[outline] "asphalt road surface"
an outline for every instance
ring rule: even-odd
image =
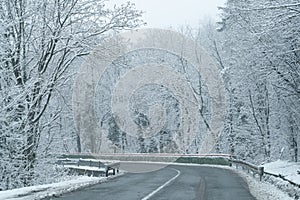
[[[127,200],[145,200],[149,199],[158,200],[190,200],[194,199],[205,200],[253,200],[255,199],[250,193],[247,185],[243,179],[231,170],[226,169],[200,166],[181,166],[171,165],[155,171],[144,173],[127,173],[124,175],[103,183],[92,186],[81,190],[66,194],[58,198],[49,198],[55,200]],[[124,163],[120,166],[126,168],[133,166],[139,168],[149,168],[148,164]]]

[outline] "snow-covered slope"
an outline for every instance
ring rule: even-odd
[[[49,184],[27,187],[16,189],[4,191],[0,191],[0,200],[27,200],[40,199],[51,196],[57,196],[64,193],[76,190],[80,188],[99,183],[103,182],[109,179],[110,177],[109,178],[105,177],[97,177],[79,176],[75,176],[70,180]]]
[[[300,174],[300,164],[300,163],[291,162],[280,160],[277,161],[269,163],[263,165],[265,169],[265,171],[274,174],[279,175],[279,174],[286,178],[287,179],[295,183],[300,184],[300,175],[299,173],[298,175],[298,170]]]

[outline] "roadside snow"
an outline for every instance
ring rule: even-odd
[[[37,200],[53,196],[58,196],[64,193],[73,191],[78,189],[84,187],[92,185],[103,182],[107,180],[123,174],[124,173],[120,173],[111,177],[97,177],[79,176],[67,177],[72,179],[70,180],[65,180],[61,182],[49,184],[27,187],[4,191],[0,191],[0,200]],[[89,171],[101,171],[105,172],[105,168],[93,167],[88,166],[84,166],[64,165],[65,168],[81,169]],[[95,161],[105,163],[111,163],[111,161],[104,161],[100,160],[88,159],[88,161]],[[109,174],[113,172],[113,170],[109,170]],[[85,160],[84,158],[80,160]]]
[[[78,176],[74,176],[71,180],[50,184],[40,185],[10,190],[4,191],[0,191],[0,200],[37,200],[42,199],[47,197],[56,196],[79,189],[85,187],[106,181],[114,177],[98,177]],[[121,173],[116,176],[122,175],[122,173]]]
[[[288,196],[288,194],[284,192],[275,186],[269,183],[267,183],[263,181],[259,181],[259,179],[257,178],[255,178],[251,175],[243,171],[237,171],[244,179],[247,183],[250,191],[253,196],[258,200],[294,200],[294,198]]]
[[[268,200],[268,199],[273,200],[280,200],[299,199],[300,193],[300,189],[296,186],[294,186],[287,181],[285,181],[278,177],[276,177],[266,174],[263,176],[263,180],[264,181],[260,182],[258,177],[253,178],[251,174],[247,174],[242,171],[238,171],[247,181],[251,192],[257,199]],[[296,171],[300,171],[300,164],[298,163],[279,160],[274,162],[263,164],[264,171],[276,175],[280,175],[285,178],[297,184],[300,184],[300,174]]]
[[[297,171],[300,171],[300,163],[291,162],[279,160],[274,162],[264,164],[265,171],[274,174],[279,175],[279,174],[283,176],[287,179],[295,183],[300,184],[300,174],[297,173]]]

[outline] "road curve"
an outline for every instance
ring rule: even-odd
[[[253,200],[255,199],[250,193],[247,185],[242,178],[232,171],[227,169],[199,166],[187,166],[171,165],[158,170],[146,173],[127,173],[123,176],[118,177],[107,182],[99,184],[74,192],[66,194],[58,198],[53,197],[48,199],[67,200],[89,200],[93,199],[98,200],[146,200],[150,199],[161,200],[191,200],[195,199],[200,200]],[[123,164],[124,168],[130,167],[130,165],[141,168],[147,167],[147,164],[127,163]]]

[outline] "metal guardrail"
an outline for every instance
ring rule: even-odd
[[[258,174],[260,178],[260,182],[261,181],[264,174],[265,173],[264,168],[263,166],[257,166],[248,162],[244,161],[231,158],[229,158],[229,163],[230,161],[232,167],[232,164],[235,164],[237,169],[239,165],[240,166],[243,168],[245,168],[249,171],[247,172],[252,171],[253,173],[254,174]]]
[[[228,154],[181,154],[159,153],[123,153],[117,153],[113,154],[67,154],[59,155],[63,158],[77,159],[80,158],[92,159],[107,160],[131,161],[135,161],[156,162],[165,162],[188,163],[205,164],[224,165],[229,165],[228,158],[231,156]]]
[[[94,158],[101,156],[105,156],[110,157],[108,156],[115,157],[177,157],[175,158],[180,157],[223,157],[228,158],[232,156],[229,154],[186,154],[168,153],[107,153],[95,154],[77,153],[73,153],[71,154],[62,154],[66,157],[84,157],[88,156]]]
[[[300,188],[300,184],[294,182],[284,177],[283,175],[279,174],[275,174],[268,172],[263,172],[266,174],[270,176],[276,177],[277,178],[281,178],[283,180],[288,182],[294,186]]]
[[[58,159],[56,164],[62,165],[65,166],[70,169],[77,172],[81,172],[91,174],[100,174],[101,172],[100,168],[101,169],[104,169],[105,176],[108,177],[110,169],[111,170],[113,170],[113,175],[116,175],[114,174],[119,173],[120,163],[119,161],[110,162],[106,162],[98,160],[80,159],[71,159],[65,158],[67,159]],[[80,167],[84,167],[84,166],[88,167],[92,167],[90,168],[78,168]]]

